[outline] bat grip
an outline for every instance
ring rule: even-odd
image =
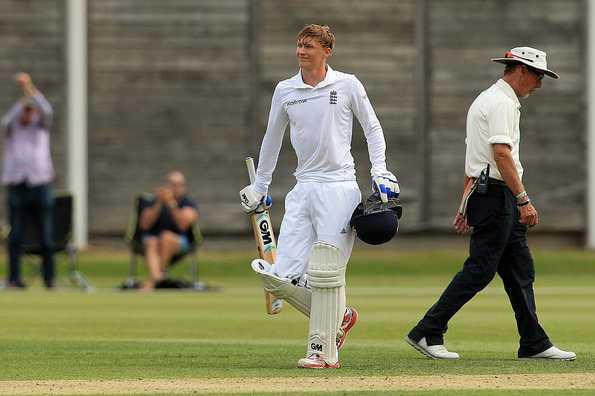
[[[254,183],[256,176],[256,172],[253,158],[251,157],[247,157],[246,160],[246,164],[248,171],[250,182],[252,184]]]

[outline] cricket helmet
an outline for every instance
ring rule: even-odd
[[[392,239],[398,230],[399,224],[399,220],[402,214],[402,207],[398,198],[389,199],[386,204],[381,201],[379,193],[375,192],[366,200],[358,205],[354,211],[349,224],[355,229],[357,237],[364,242],[373,245],[378,245],[387,242]]]

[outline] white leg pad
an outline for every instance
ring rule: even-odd
[[[311,289],[302,286],[294,285],[290,279],[278,277],[271,272],[271,266],[267,261],[260,259],[252,261],[252,269],[260,275],[262,279],[265,291],[271,293],[276,297],[286,301],[306,316],[310,316],[311,298]]]
[[[310,320],[308,346],[308,356],[312,354],[319,354],[329,365],[338,362],[338,352],[336,346],[336,339],[345,309],[345,275],[346,261],[337,247],[317,241],[314,245],[308,271],[308,282],[312,292],[312,302]]]

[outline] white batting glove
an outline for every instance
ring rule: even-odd
[[[398,198],[400,194],[400,190],[398,180],[391,172],[387,171],[381,172],[372,172],[373,189],[380,194],[381,201],[384,203],[387,203],[389,199]]]
[[[246,213],[251,213],[258,209],[261,204],[265,210],[272,206],[272,198],[265,194],[259,193],[255,190],[253,185],[248,185],[240,191],[241,204],[243,209]]]

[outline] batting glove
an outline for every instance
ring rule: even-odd
[[[240,191],[241,204],[243,209],[246,213],[251,213],[257,210],[262,206],[262,209],[266,210],[272,206],[272,198],[268,195],[259,193],[255,190],[253,185],[248,185]]]
[[[392,173],[387,171],[382,172],[378,173],[373,172],[372,174],[373,190],[379,193],[382,202],[387,203],[389,199],[398,198],[400,194],[400,190],[398,180]]]

